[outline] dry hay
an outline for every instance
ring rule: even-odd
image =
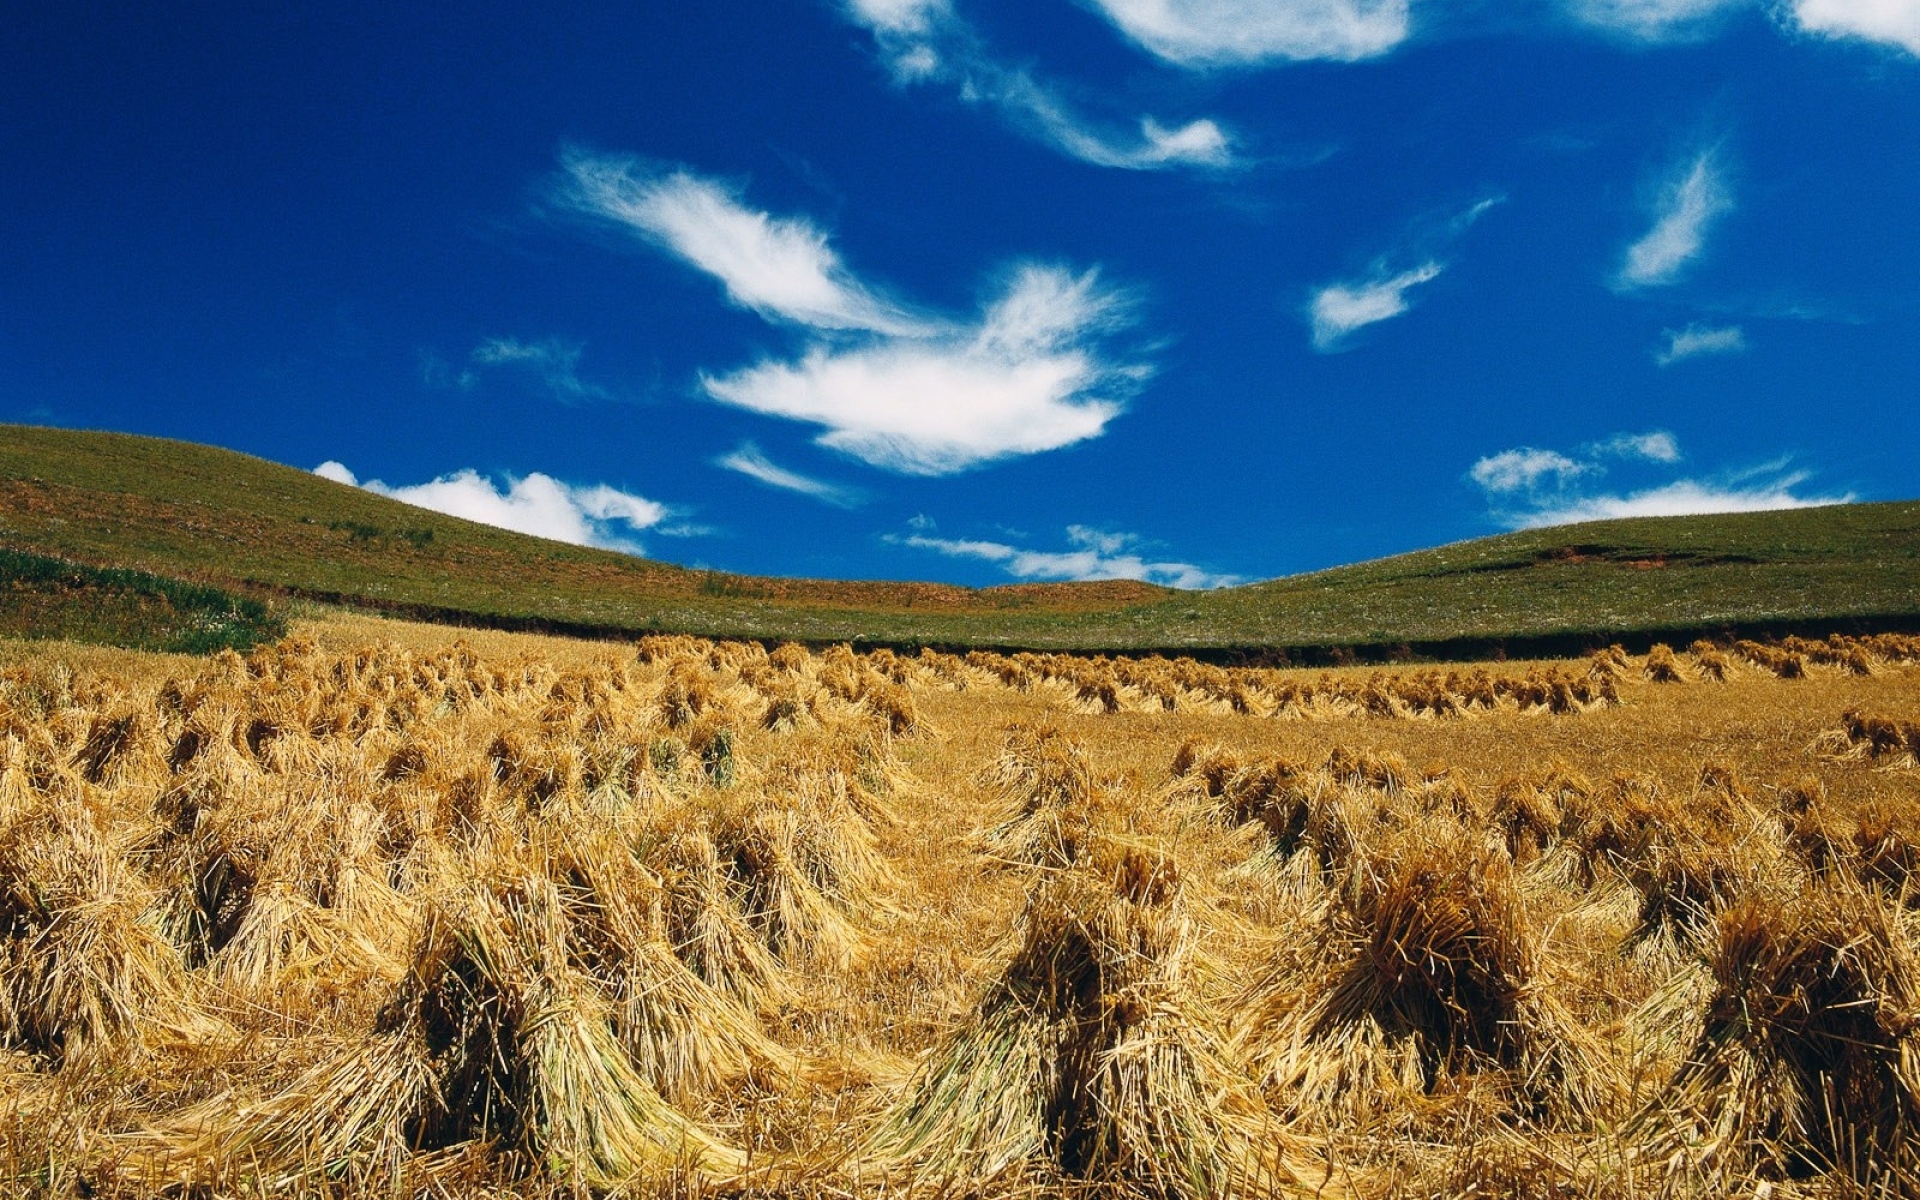
[[[1790,897],[1754,897],[1721,913],[1710,959],[1712,986],[1697,1040],[1668,1087],[1635,1120],[1649,1133],[1648,1153],[1719,1187],[1759,1174],[1778,1178],[1831,1170],[1879,1192],[1908,1195],[1919,1180],[1920,1087],[1914,1033],[1920,1026],[1920,1000],[1913,948],[1884,903],[1857,888],[1821,886]]]
[[[481,1141],[561,1180],[601,1189],[632,1182],[727,1178],[743,1169],[744,1158],[670,1104],[639,1070],[616,1032],[616,1007],[573,962],[577,952],[560,891],[550,880],[532,876],[444,897],[428,918],[408,973],[367,1034],[295,1076],[273,1095],[248,1103],[223,1095],[179,1114],[149,1139],[158,1143],[134,1162],[147,1175],[161,1168],[197,1180],[226,1163],[244,1162],[282,1182],[338,1176],[391,1186],[412,1156]],[[682,1030],[683,1041],[706,1038],[710,1029]]]
[[[1884,767],[1907,769],[1920,765],[1920,723],[1849,709],[1842,714],[1840,728],[1822,736],[1815,745],[1817,749],[1834,760],[1853,761],[1869,760]]]
[[[1565,1008],[1549,985],[1537,936],[1527,924],[1506,863],[1464,833],[1434,824],[1369,850],[1356,860],[1321,922],[1277,954],[1266,977],[1249,989],[1239,1037],[1277,1108],[1292,1119],[1323,1129],[1371,1119],[1413,1097],[1458,1089],[1460,1080],[1474,1076],[1507,1093],[1513,1114],[1576,1121],[1604,1108],[1613,1092],[1600,1046]]]
[[[996,821],[979,835],[979,843],[987,856],[1008,864],[1067,866],[1078,860],[1087,849],[1100,816],[1102,801],[1092,765],[1083,748],[1054,725],[1016,723],[1005,730],[1001,755],[982,772],[982,782],[1000,795],[1002,805]]]
[[[1911,1173],[1904,1017],[1920,838],[1911,788],[1901,762],[1901,712],[1920,638],[1781,641],[1764,652],[1801,660],[1807,682],[1780,686],[1711,645],[1634,660],[1615,647],[1570,664],[1309,673],[1163,659],[871,653],[663,638],[559,659],[376,645],[334,653],[302,640],[140,684],[56,664],[0,671],[0,1166],[46,1193],[577,1195],[699,1192],[1210,1195],[1316,1190],[1332,1169],[1301,1169],[1305,1145],[1362,1194],[1708,1195],[1755,1187],[1898,1191]],[[1707,721],[1721,759],[1701,766],[1657,720]],[[1843,1058],[1833,1027],[1859,1052],[1830,1087],[1804,1065]],[[1771,1033],[1727,1032],[1753,992]],[[1724,687],[1656,688],[1666,664]],[[1639,1103],[1674,1079],[1635,1124],[1621,1123],[1628,1085]],[[1821,721],[1793,704],[1848,717],[1806,754]],[[1454,745],[1453,767],[1415,769],[1434,744]],[[1814,996],[1824,1016],[1805,1018],[1774,995]],[[1773,921],[1734,950],[1730,922]],[[1790,744],[1748,744],[1781,727],[1801,730]]]
[[[929,1057],[865,1148],[868,1165],[938,1190],[1045,1185],[1087,1186],[1106,1194],[1206,1198],[1281,1185],[1288,1170],[1273,1151],[1279,1142],[1259,1107],[1239,1086],[1203,1005],[1196,1003],[1197,945],[1170,862],[1135,850],[1100,868],[1083,865],[1046,881],[1033,893],[1017,927],[1018,950],[972,1011]]]
[[[1644,663],[1643,672],[1648,681],[1659,683],[1684,683],[1689,681],[1684,667],[1670,646],[1664,643],[1658,643],[1651,648]]]

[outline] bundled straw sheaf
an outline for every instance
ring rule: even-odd
[[[1078,860],[1087,849],[1100,815],[1101,800],[1092,765],[1083,747],[1053,725],[1017,723],[1006,728],[1001,755],[982,772],[982,781],[1001,796],[1002,808],[997,820],[979,836],[982,848],[989,857],[1011,864],[1066,866]]]
[[[883,1170],[905,1173],[919,1185],[962,1192],[1017,1183],[1090,1186],[1103,1195],[1205,1197],[1259,1194],[1282,1185],[1283,1155],[1258,1106],[1241,1089],[1195,990],[1201,974],[1194,931],[1169,863],[1138,849],[1117,855],[1105,870],[1084,864],[1038,886],[1019,921],[1017,951],[974,1009],[931,1055],[867,1145],[868,1157]]]
[[[1649,1153],[1719,1189],[1757,1173],[1777,1178],[1832,1170],[1869,1188],[1873,1194],[1911,1195],[1920,1181],[1920,989],[1913,946],[1884,901],[1857,887],[1821,885],[1787,898],[1755,896],[1719,914],[1710,961],[1713,985],[1693,1048],[1666,1089],[1636,1119],[1648,1136]]]
[[[1299,935],[1312,940],[1283,951],[1247,997],[1239,1040],[1261,1073],[1270,1097],[1289,1116],[1324,1129],[1405,1103],[1404,1096],[1429,1094],[1449,1079],[1486,1075],[1489,1086],[1510,1090],[1517,1114],[1577,1120],[1603,1109],[1613,1090],[1598,1041],[1576,1021],[1550,985],[1537,935],[1528,924],[1505,861],[1467,834],[1435,823],[1366,849],[1337,887],[1337,899],[1318,926]]]

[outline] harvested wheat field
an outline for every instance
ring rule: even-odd
[[[0,1164],[10,1196],[1533,1196],[1908,1195],[1920,1188],[1920,643],[1896,636],[1607,651],[1579,661],[1323,671],[1218,668],[1189,661],[811,651],[665,637],[611,646],[337,617],[251,655],[197,659],[8,643],[0,659]]]

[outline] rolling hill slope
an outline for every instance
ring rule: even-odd
[[[0,547],[250,591],[368,605],[433,619],[611,635],[667,630],[726,636],[1067,649],[1198,651],[1344,647],[1468,654],[1508,646],[1554,648],[1603,638],[1671,636],[1724,629],[1920,626],[1920,502],[1850,505],[1777,513],[1613,521],[1506,535],[1210,593],[1184,593],[1132,582],[973,588],[936,584],[786,580],[706,572],[519,535],[411,507],[287,467],[208,446],[117,434],[0,425]]]

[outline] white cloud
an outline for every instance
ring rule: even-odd
[[[1682,455],[1676,438],[1668,431],[1654,431],[1640,434],[1617,434],[1593,445],[1588,449],[1595,454],[1669,464],[1680,461]]]
[[[1142,369],[1111,366],[1090,345],[1116,318],[1120,302],[1089,273],[1076,276],[1057,268],[1030,266],[1018,272],[1006,292],[970,329],[938,338],[886,339],[858,348],[816,345],[795,362],[766,362],[729,375],[705,378],[705,389],[717,400],[753,411],[826,426],[817,442],[882,468],[919,476],[955,473],[1002,457],[1052,450],[1099,435],[1121,410],[1120,397],[1137,384]]]
[[[1401,315],[1410,309],[1405,295],[1409,289],[1437,278],[1444,270],[1439,262],[1429,261],[1415,268],[1395,274],[1376,275],[1368,280],[1329,285],[1316,293],[1310,305],[1313,344],[1320,351],[1334,350],[1350,334],[1359,328]]]
[[[821,481],[774,464],[753,442],[746,442],[733,451],[715,460],[715,465],[749,477],[768,486],[801,494],[838,507],[854,507],[862,501],[858,490]]]
[[[1144,365],[1110,363],[1100,349],[1103,340],[1128,322],[1123,296],[1101,285],[1096,272],[1032,265],[1014,270],[1002,294],[971,320],[908,314],[844,268],[820,231],[803,219],[782,219],[744,207],[733,194],[685,170],[645,173],[631,160],[573,158],[568,168],[601,213],[628,214],[687,262],[720,278],[735,298],[765,316],[809,329],[808,345],[792,360],[769,359],[733,372],[703,374],[702,385],[712,399],[750,411],[824,426],[819,443],[885,469],[922,476],[954,473],[1006,456],[1048,451],[1099,435],[1150,372]],[[669,207],[707,214],[692,227],[651,213],[655,197],[679,196]]]
[[[407,504],[488,525],[573,544],[612,549],[637,554],[643,551],[630,535],[651,529],[670,534],[661,524],[673,512],[668,506],[603,484],[590,487],[571,486],[537,471],[517,479],[509,477],[504,491],[473,469],[463,469],[422,484],[393,486],[374,479],[361,483],[346,465],[331,460],[316,467],[314,473],[332,481],[358,487]]]
[[[1752,0],[1568,0],[1568,7],[1578,19],[1590,25],[1625,34],[1633,38],[1649,42],[1691,39],[1703,36],[1714,28],[1718,19],[1737,9],[1751,6]]]
[[[1198,119],[1171,127],[1149,115],[1129,121],[1091,119],[1066,100],[1058,89],[1036,80],[1028,70],[1003,64],[987,49],[979,35],[942,0],[853,0],[845,6],[848,18],[870,30],[897,83],[904,85],[945,83],[965,102],[991,108],[1016,130],[1071,157],[1093,165],[1130,170],[1157,170],[1186,167],[1223,169],[1236,163],[1230,135],[1213,119]]]
[[[1053,92],[1033,80],[1027,73],[977,64],[971,70],[962,96],[997,106],[1014,126],[1030,130],[1036,137],[1075,158],[1097,166],[1136,170],[1149,170],[1180,166],[1227,167],[1234,161],[1230,138],[1214,120],[1200,119],[1171,130],[1150,117],[1141,118],[1137,135],[1097,127],[1072,109]]]
[[[1252,65],[1275,60],[1311,60],[1359,61],[1386,53],[1406,39],[1410,34],[1409,0],[1086,0],[1125,35],[1159,58],[1190,68]]]
[[[1913,0],[1793,0],[1792,11],[1797,24],[1805,31],[1826,36],[1857,38],[1897,46],[1912,54],[1920,55],[1920,4]]]
[[[1667,344],[1655,354],[1658,364],[1664,366],[1695,357],[1741,353],[1747,348],[1743,331],[1740,326],[1714,327],[1695,324],[1679,330],[1664,330]]]
[[[1447,269],[1446,256],[1483,216],[1506,201],[1503,193],[1484,197],[1462,210],[1442,210],[1421,215],[1402,236],[1404,244],[1398,251],[1375,260],[1368,274],[1359,279],[1333,283],[1315,291],[1307,310],[1314,347],[1323,352],[1335,351],[1357,329],[1405,314],[1411,307],[1407,292],[1438,277]],[[1403,270],[1397,265],[1409,262],[1419,264]]]
[[[1633,517],[1676,516],[1782,510],[1852,502],[1852,493],[1827,496],[1805,496],[1794,491],[1810,477],[1804,472],[1793,472],[1763,483],[1746,486],[1727,486],[1708,481],[1687,479],[1621,495],[1596,495],[1575,498],[1564,504],[1523,513],[1509,522],[1518,528],[1534,528],[1587,521]]]
[[[329,459],[313,469],[313,474],[334,482],[355,487],[360,486],[354,473],[341,462]]]
[[[611,222],[665,248],[722,282],[733,302],[761,314],[818,328],[857,330],[895,334],[926,331],[927,322],[867,288],[845,268],[822,231],[803,218],[777,218],[744,206],[733,191],[716,181],[684,171],[656,171],[632,158],[574,153],[563,161],[570,182],[563,198],[576,209]]]
[[[1715,152],[1709,150],[1684,163],[1664,187],[1656,205],[1656,219],[1650,231],[1628,248],[1615,282],[1624,289],[1673,284],[1704,251],[1706,236],[1715,220],[1733,208],[1732,197],[1721,178]]]
[[[1469,473],[1474,482],[1490,493],[1503,494],[1535,489],[1551,476],[1559,485],[1593,468],[1556,452],[1523,446],[1477,460]]]
[[[584,350],[582,345],[557,339],[547,339],[531,342],[509,337],[488,339],[476,347],[468,358],[473,367],[462,373],[457,381],[464,389],[476,383],[474,368],[505,367],[529,372],[552,398],[571,403],[612,399],[610,390],[581,378],[579,366]]]
[[[1677,439],[1663,430],[1640,434],[1619,434],[1585,446],[1578,459],[1549,450],[1519,448],[1480,459],[1469,472],[1469,478],[1487,493],[1495,519],[1512,528],[1532,528],[1612,518],[1762,511],[1851,502],[1854,495],[1806,495],[1799,490],[1811,473],[1791,470],[1787,460],[1703,478],[1682,478],[1623,491],[1595,492],[1587,486],[1608,472],[1599,460],[1610,457],[1669,467],[1683,459]]]
[[[1567,7],[1581,22],[1648,42],[1695,40],[1716,31],[1727,14],[1759,6],[1802,32],[1827,37],[1873,41],[1920,56],[1920,4],[1912,0],[1631,0],[1563,0]]]
[[[950,14],[950,8],[946,0],[849,0],[848,11],[852,18],[881,32],[904,35],[925,35]]]
[[[1206,589],[1230,586],[1240,581],[1236,576],[1212,573],[1189,563],[1149,561],[1136,551],[1140,541],[1136,536],[1076,525],[1066,529],[1070,550],[1058,552],[1035,551],[993,541],[945,539],[919,532],[903,538],[888,538],[896,543],[953,557],[973,558],[999,564],[1010,576],[1028,580],[1135,580],[1188,589]]]

